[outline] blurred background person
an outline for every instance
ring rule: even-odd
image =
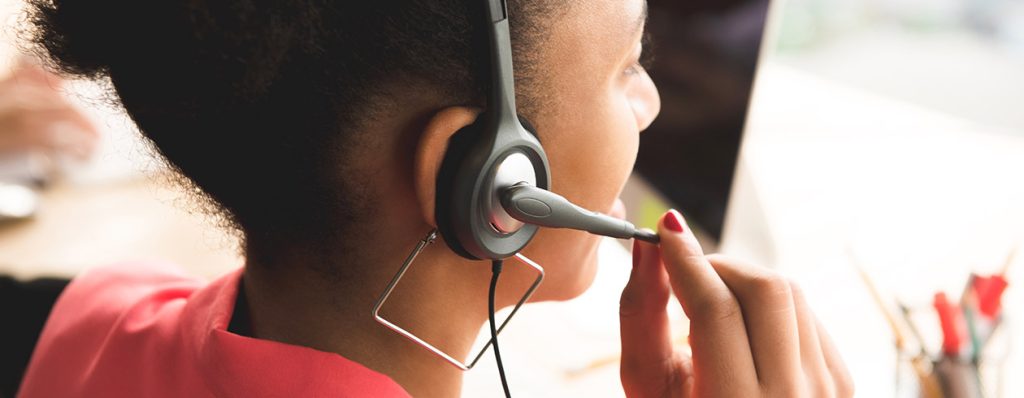
[[[79,161],[87,160],[96,148],[100,135],[91,120],[63,96],[64,81],[44,70],[30,58],[20,56],[9,74],[0,81],[0,183],[23,183],[27,177],[42,178],[47,176],[34,175],[25,168],[26,159],[38,154],[55,157],[69,157]]]

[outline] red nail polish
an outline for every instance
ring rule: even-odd
[[[633,264],[633,268],[636,268],[640,261],[641,257],[641,251],[640,242],[634,239],[632,251]]]
[[[666,227],[671,231],[679,233],[684,233],[684,223],[680,214],[674,210],[670,210],[664,222]]]

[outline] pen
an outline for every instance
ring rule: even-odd
[[[934,373],[935,369],[931,364],[930,357],[927,351],[922,335],[910,316],[910,309],[901,302],[898,301],[898,306],[906,324],[910,330],[913,337],[918,341],[920,348],[918,355],[911,359],[911,365],[917,377],[920,386],[922,398],[943,398],[942,390],[939,381]]]
[[[980,355],[981,340],[979,334],[977,319],[978,313],[975,309],[979,307],[978,287],[987,281],[987,278],[971,273],[969,276],[960,300],[960,308],[965,323],[968,341],[969,357],[976,363]]]
[[[1000,325],[1001,311],[1001,299],[1008,285],[1005,274],[1013,260],[1015,252],[1014,250],[1009,256],[1000,274],[984,277],[975,277],[972,288],[977,307],[975,315],[975,326],[983,349],[995,330]]]
[[[953,304],[949,302],[947,295],[943,292],[939,292],[934,295],[933,305],[939,317],[943,338],[942,349],[942,353],[953,358],[959,358],[961,354],[962,340],[962,331],[963,323],[959,316],[960,312],[956,310]]]
[[[999,274],[1000,275],[1005,277],[1009,268],[1014,262],[1018,248],[1019,247],[1014,247],[1010,252],[1004,264],[1002,269]]]
[[[883,298],[872,278],[856,259],[855,255],[851,249],[850,254],[854,261],[854,265],[873,299],[892,329],[894,336],[894,343],[898,353],[902,356],[905,351],[905,338],[903,330],[899,325],[894,314]],[[922,340],[907,316],[908,324],[920,343],[922,353],[911,359],[911,364],[920,385],[922,398],[943,398],[941,386],[929,366],[929,359]],[[900,305],[903,310],[906,306]]]
[[[904,334],[897,321],[895,316],[890,309],[886,301],[881,295],[871,276],[867,272],[861,265],[852,249],[848,249],[850,255],[853,260],[853,264],[862,280],[866,286],[871,296],[892,330],[894,335],[894,343],[899,352],[904,352],[905,340]]]
[[[994,319],[998,315],[1001,305],[1001,297],[1009,284],[1003,275],[994,275],[987,277],[981,277],[975,278],[973,285],[973,290],[977,300],[978,307],[980,314],[990,319]]]
[[[911,318],[911,313],[909,308],[903,302],[896,301],[905,322],[910,330],[911,334],[918,343],[920,347],[919,356],[926,357],[930,356],[925,345],[923,336],[920,332],[915,323]]]

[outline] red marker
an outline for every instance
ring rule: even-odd
[[[949,300],[947,296],[944,292],[938,292],[935,295],[933,304],[939,317],[943,336],[942,352],[948,356],[956,357],[960,356],[963,339],[964,325],[961,311],[953,304]]]
[[[978,301],[978,307],[980,314],[991,320],[995,318],[999,315],[1001,304],[1001,296],[1009,284],[1002,275],[994,275],[989,277],[975,276],[973,284],[973,289]]]

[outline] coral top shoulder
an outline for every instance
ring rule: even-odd
[[[334,353],[237,335],[227,330],[235,304],[242,270],[237,270],[211,283],[183,275],[173,267],[161,264],[128,264],[123,266],[94,269],[76,278],[65,290],[55,305],[37,344],[19,393],[20,397],[398,397],[409,397],[408,393],[390,378]]]

